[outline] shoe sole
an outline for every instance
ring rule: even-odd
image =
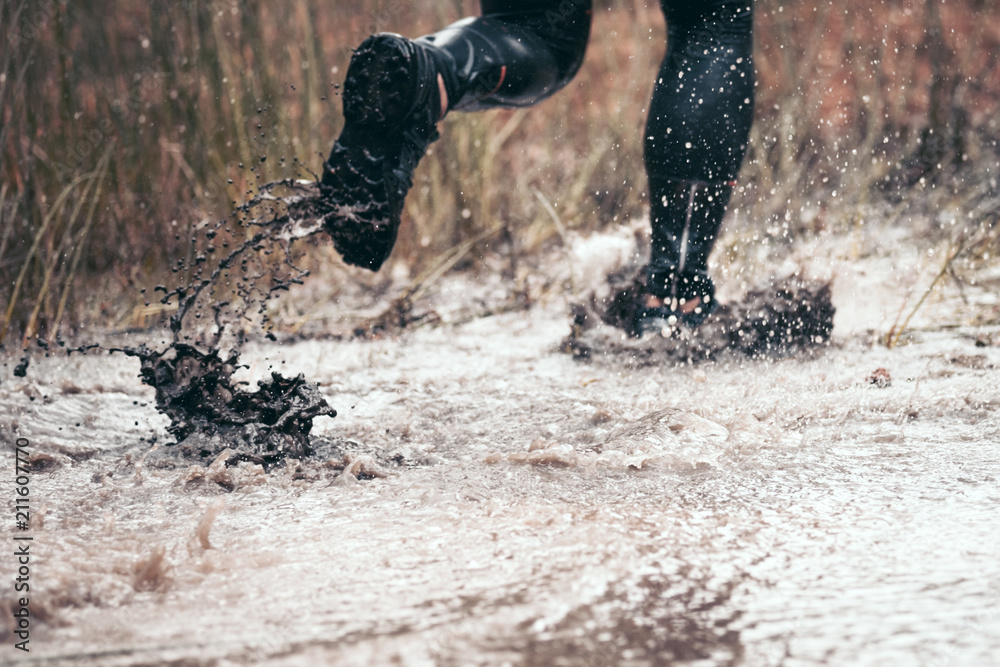
[[[649,308],[637,312],[633,321],[633,331],[639,337],[652,333],[676,332],[681,326],[691,329],[696,329],[717,309],[718,305],[714,299],[706,305],[699,306],[696,310],[689,313],[685,313],[664,308]]]
[[[346,133],[361,131],[368,133],[376,131],[390,132],[399,127],[413,109],[417,94],[418,76],[416,58],[413,48],[405,38],[390,34],[381,34],[370,37],[361,44],[352,58],[344,85],[343,98]]]
[[[634,334],[640,338],[652,333],[667,335],[665,332],[670,332],[670,335],[679,328],[681,321],[674,313],[669,316],[656,314],[636,316],[633,325]]]
[[[400,139],[396,131],[414,107],[417,83],[414,57],[405,38],[384,34],[370,37],[356,50],[349,67],[343,90],[345,125],[325,167],[322,182],[329,189],[334,208],[323,223],[338,252],[346,263],[377,272],[391,253],[398,232],[402,202],[395,202],[387,176],[387,167],[394,157],[391,152]]]

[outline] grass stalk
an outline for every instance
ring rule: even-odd
[[[55,202],[46,215],[41,225],[36,232],[31,246],[23,261],[12,290],[9,302],[3,320],[0,324],[0,340],[4,339],[9,329],[13,314],[27,273],[38,250],[46,236],[46,232],[49,226],[58,213],[62,211],[67,199],[77,186],[93,178],[93,174],[86,174],[76,178],[64,188]]]
[[[55,341],[58,337],[60,327],[69,295],[76,276],[80,260],[85,243],[95,217],[97,207],[102,195],[102,186],[108,170],[112,149],[110,145],[99,162],[97,183],[94,195],[91,200],[90,206],[84,226],[78,238],[69,269],[66,276],[60,298],[52,322],[51,334],[49,338],[50,342]]]
[[[404,292],[403,297],[411,302],[418,299],[439,279],[457,264],[478,244],[503,229],[503,224],[496,224],[439,256],[430,267],[418,276]]]
[[[4,206],[8,189],[8,184],[4,182],[0,188],[0,225],[2,225],[2,232],[0,232],[0,266],[3,266],[3,260],[7,245],[12,232],[17,213],[18,207],[20,203],[20,199],[15,199],[11,212],[9,216],[4,216]],[[4,218],[6,218],[6,224],[2,224],[5,222]]]
[[[65,249],[71,241],[75,224],[95,182],[92,177],[86,184],[76,199],[72,212],[66,220],[59,242],[44,263],[44,273],[41,286],[37,289],[34,305],[23,334],[25,339],[35,336],[38,317],[46,301],[53,274],[59,264]]]
[[[886,346],[891,349],[897,346],[902,336],[907,329],[910,322],[936,288],[939,282],[950,273],[953,261],[961,254],[964,246],[964,240],[960,240],[957,244],[952,246],[942,266],[928,287],[923,293],[918,301],[899,327],[898,330],[890,329],[886,336]]]

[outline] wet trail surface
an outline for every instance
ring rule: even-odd
[[[407,333],[396,339],[251,345],[243,350],[245,380],[307,372],[339,416],[315,419],[313,435],[333,442],[338,455],[279,466],[268,472],[250,462],[197,468],[147,453],[168,440],[166,419],[153,411],[153,391],[137,382],[135,360],[97,355],[36,359],[25,380],[5,376],[0,387],[0,424],[31,439],[38,470],[32,477],[34,544],[32,658],[48,664],[272,664],[775,665],[864,664],[990,665],[1000,658],[1000,539],[994,525],[1000,503],[999,348],[981,347],[961,332],[927,333],[892,351],[846,336],[809,355],[772,362],[733,357],[707,365],[628,368],[609,359],[584,364],[556,351],[567,330],[565,303]],[[892,373],[889,387],[867,381],[880,366]]]

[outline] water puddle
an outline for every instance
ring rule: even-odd
[[[622,665],[993,664],[1000,653],[1000,548],[995,528],[1000,470],[1000,391],[993,379],[1000,357],[995,326],[914,331],[895,350],[872,344],[863,321],[839,320],[844,330],[807,354],[784,356],[723,354],[695,363],[630,363],[628,353],[595,355],[589,364],[557,351],[566,333],[569,303],[552,299],[525,310],[411,330],[385,338],[243,342],[239,362],[223,354],[149,353],[146,371],[165,378],[165,406],[192,390],[198,410],[215,410],[189,458],[163,453],[191,412],[176,420],[156,410],[157,389],[135,381],[135,361],[122,354],[34,357],[26,377],[13,376],[14,357],[0,380],[0,428],[32,442],[33,546],[41,555],[32,571],[32,658],[50,664],[115,666],[198,661],[203,664]],[[303,421],[268,440],[266,405],[287,400],[286,415],[323,410],[317,396],[337,406],[337,419],[315,419],[302,441]],[[217,418],[242,409],[245,400],[257,426]],[[841,319],[852,302],[835,284],[832,297]],[[272,392],[260,403],[244,388],[261,383]],[[276,442],[290,454],[273,461],[266,442]],[[314,395],[292,380],[301,374],[318,390]]]

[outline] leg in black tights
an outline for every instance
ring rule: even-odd
[[[645,159],[651,194],[652,252],[647,282],[649,293],[662,298],[710,301],[715,290],[706,273],[708,256],[719,230],[745,150],[753,115],[752,0],[705,0],[695,3],[678,0],[661,0],[668,25],[668,49],[657,78],[645,134]],[[451,108],[462,110],[531,105],[549,96],[568,82],[582,61],[590,25],[590,1],[483,0],[483,17],[461,21],[420,41],[440,47],[449,55],[451,75],[444,76]]]
[[[708,256],[718,232],[746,147],[753,116],[754,74],[752,59],[752,0],[718,0],[695,3],[665,0],[661,3],[668,22],[668,47],[655,86],[646,128],[645,157],[651,197],[652,252],[647,284],[650,292],[659,297],[685,300],[698,298],[711,299],[715,292],[706,274]]]
[[[439,65],[448,95],[450,109],[472,111],[500,107],[530,106],[552,95],[572,79],[582,63],[589,35],[591,19],[591,0],[482,0],[482,17],[464,19],[434,34],[415,40],[432,48],[440,56]]]
[[[362,243],[349,261],[376,270],[392,248],[404,198],[417,162],[437,135],[434,128],[443,107],[436,82],[439,76],[447,96],[447,109],[471,111],[499,107],[530,106],[548,97],[568,83],[582,62],[590,30],[592,0],[482,0],[483,16],[466,19],[403,46],[370,47],[345,85],[345,116],[348,122],[329,159],[323,182],[341,193],[353,188],[363,191],[381,178],[388,184],[385,197],[374,197],[375,205],[358,198],[351,215],[370,218],[378,243]],[[653,243],[648,281],[649,292],[660,297],[710,300],[714,293],[705,271],[707,258],[719,228],[745,150],[752,116],[753,88],[752,41],[752,0],[703,0],[697,3],[661,0],[669,28],[668,50],[656,82],[645,135],[645,161],[650,184]],[[384,85],[381,70],[404,78],[390,85]],[[372,135],[380,136],[383,145],[372,151]],[[347,224],[338,249],[348,246]],[[368,77],[365,62],[375,63]],[[348,99],[352,99],[353,117],[348,114]],[[405,88],[410,92],[401,96],[393,91]],[[382,96],[375,105],[367,100]]]

